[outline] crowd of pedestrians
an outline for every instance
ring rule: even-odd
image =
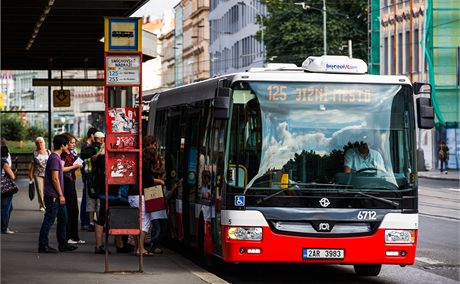
[[[132,253],[136,255],[150,256],[163,253],[160,245],[167,228],[167,217],[165,208],[154,212],[145,212],[145,206],[144,195],[139,195],[139,188],[134,185],[109,185],[108,196],[105,191],[105,134],[94,127],[87,131],[87,136],[80,148],[80,153],[77,152],[77,138],[69,133],[56,135],[53,139],[52,150],[47,149],[44,137],[36,137],[35,142],[36,148],[33,154],[28,173],[29,180],[34,182],[36,191],[38,210],[44,212],[43,219],[38,236],[38,253],[54,253],[72,251],[78,249],[78,245],[84,245],[87,241],[80,239],[80,230],[94,232],[95,254],[105,254],[107,250],[103,243],[106,221],[106,197],[109,209],[113,206],[129,206],[138,208],[140,197],[142,201],[142,233],[138,236],[114,236],[114,241],[117,253]],[[157,152],[157,146],[154,136],[145,136],[143,140],[142,182],[144,189],[153,186],[162,186],[165,190],[165,177],[164,164]],[[1,228],[3,234],[13,234],[9,227],[9,221],[13,207],[13,195],[2,195]],[[2,177],[7,176],[13,180],[17,177],[12,169],[11,157],[4,140],[2,140],[1,155],[1,163]],[[56,221],[56,228],[57,248],[50,246],[49,233]],[[82,174],[83,188],[77,188],[76,182],[79,169]],[[81,190],[81,202],[79,207],[77,191]],[[119,188],[125,188],[127,192],[123,193]],[[146,237],[150,237],[150,243],[146,243]],[[126,198],[121,198],[122,194],[126,194]]]

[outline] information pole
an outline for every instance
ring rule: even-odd
[[[106,169],[105,182],[105,221],[105,247],[108,248],[108,235],[132,235],[141,237],[142,223],[142,210],[135,209],[130,207],[114,206],[109,201],[116,193],[120,199],[127,198],[127,190],[134,187],[142,195],[142,91],[142,18],[105,18],[104,24],[105,30],[104,42],[105,46],[104,62],[105,68],[104,99],[105,103],[106,137],[105,145],[106,149],[105,160]],[[105,261],[105,272],[109,272],[108,251],[106,248]],[[139,272],[143,272],[143,261],[142,254],[139,254]],[[143,206],[141,197],[139,199],[139,209]]]

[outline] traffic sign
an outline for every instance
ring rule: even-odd
[[[70,90],[54,90],[53,93],[53,107],[70,107],[71,103],[70,98]]]

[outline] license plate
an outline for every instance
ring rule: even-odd
[[[304,260],[313,259],[344,259],[344,250],[342,249],[314,249],[304,248],[302,251],[302,257]]]

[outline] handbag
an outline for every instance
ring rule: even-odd
[[[32,201],[34,199],[35,195],[35,183],[34,181],[30,181],[29,184],[29,199]]]
[[[165,209],[164,195],[162,185],[158,185],[156,186],[149,187],[144,189],[145,211],[149,213],[162,210]]]
[[[14,180],[9,177],[8,175],[5,175],[1,177],[0,187],[1,189],[1,195],[4,196],[9,196],[14,194],[18,192],[19,189],[17,185]]]

